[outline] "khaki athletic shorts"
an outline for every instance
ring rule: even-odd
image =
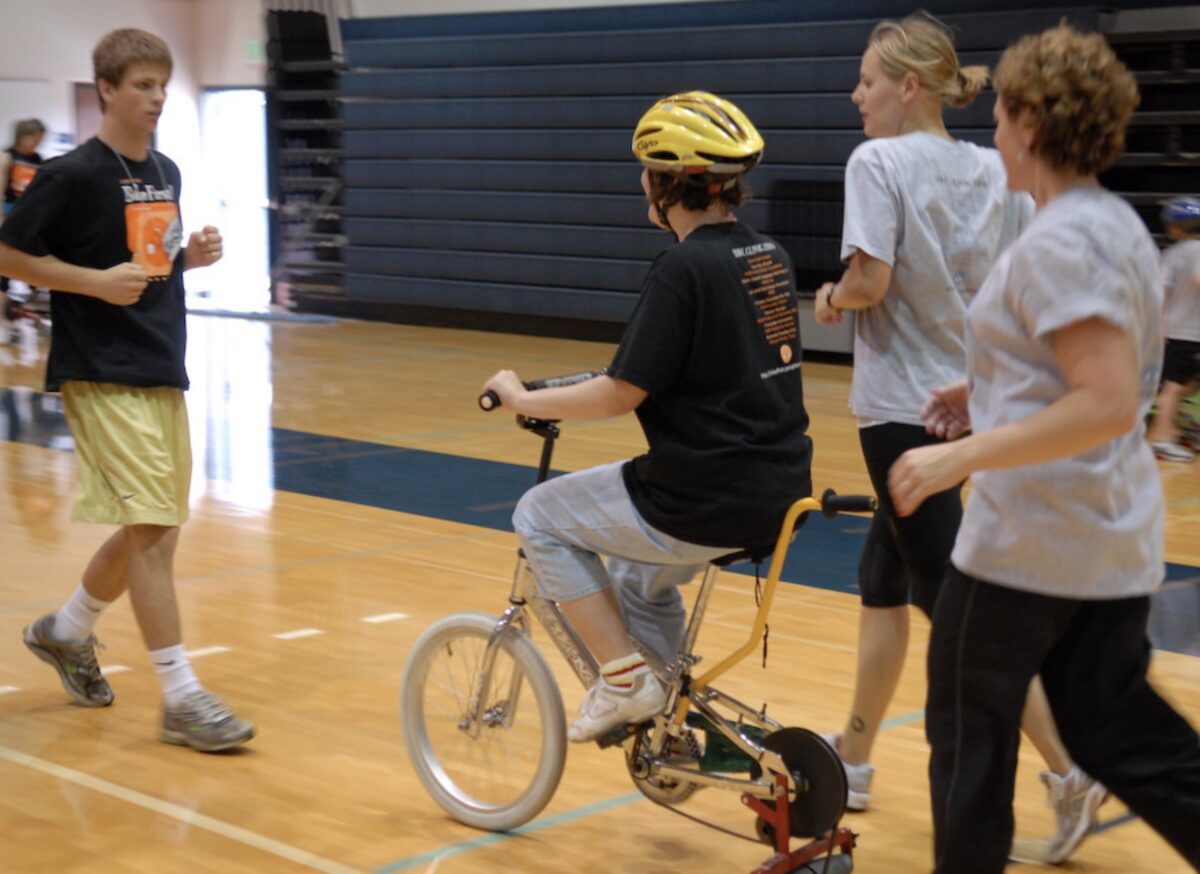
[[[187,519],[191,471],[191,450],[187,413],[182,390],[172,387],[146,388],[74,380],[61,386],[66,415],[74,437],[81,489],[72,516],[75,521],[129,525],[181,526]]]

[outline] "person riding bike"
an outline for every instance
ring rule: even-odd
[[[749,196],[741,177],[761,161],[764,141],[752,123],[732,102],[697,90],[664,98],[647,110],[634,131],[632,148],[643,168],[641,182],[650,221],[676,238],[652,263],[629,324],[606,374],[576,385],[528,391],[513,371],[500,370],[483,386],[518,414],[541,419],[604,419],[635,412],[649,445],[646,454],[558,477],[532,488],[519,502],[512,521],[538,584],[560,607],[600,665],[601,676],[587,694],[568,736],[575,743],[595,739],[615,728],[652,717],[665,706],[666,693],[631,636],[666,663],[675,656],[683,639],[685,610],[678,590],[712,559],[746,547],[771,548],[790,503],[811,493],[811,443],[803,395],[798,308],[791,260],[780,244],[739,221],[733,211]]]

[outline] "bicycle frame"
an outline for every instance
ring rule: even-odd
[[[783,790],[769,772],[786,777],[787,790],[795,791],[794,779],[779,753],[766,749],[736,729],[744,721],[771,732],[784,727],[760,710],[756,710],[711,687],[712,681],[732,669],[754,651],[765,627],[795,527],[801,514],[823,508],[820,500],[808,496],[791,504],[779,533],[750,635],[744,644],[698,678],[689,675],[699,658],[692,653],[720,568],[711,563],[706,570],[688,623],[680,655],[661,672],[668,685],[667,716],[656,717],[654,737],[641,760],[647,773],[745,792],[760,798],[776,799]],[[542,596],[522,551],[514,575],[509,604],[490,638],[483,657],[478,688],[473,689],[465,729],[475,737],[490,714],[484,712],[483,705],[500,639],[512,629],[529,635],[530,629],[527,610],[535,616],[586,689],[599,678],[599,666],[554,601]],[[722,776],[668,763],[661,758],[669,737],[683,736],[686,715],[693,707],[762,770],[761,778],[750,780]],[[537,479],[538,484],[547,478],[554,442],[560,433],[554,422],[524,420],[520,425],[544,438]],[[514,677],[503,711],[505,722],[513,718],[520,688],[520,676]],[[640,739],[641,735],[626,731],[606,745]],[[732,722],[715,710],[714,703],[736,713],[737,723]]]

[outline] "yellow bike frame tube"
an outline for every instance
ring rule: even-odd
[[[714,679],[726,672],[756,650],[764,630],[775,592],[792,538],[796,521],[801,513],[822,510],[821,500],[807,496],[794,502],[786,513],[772,557],[767,577],[764,584],[761,599],[752,630],[746,643],[740,648],[692,682],[691,687],[693,691],[699,692],[707,688]],[[685,700],[681,705],[686,706]]]

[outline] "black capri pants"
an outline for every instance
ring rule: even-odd
[[[860,429],[859,436],[864,458],[878,503],[859,563],[859,584],[863,606],[884,608],[902,606],[910,601],[931,617],[962,518],[961,484],[929,497],[912,516],[897,518],[888,489],[888,471],[906,450],[946,441],[927,432],[923,426],[894,423],[885,423]]]

